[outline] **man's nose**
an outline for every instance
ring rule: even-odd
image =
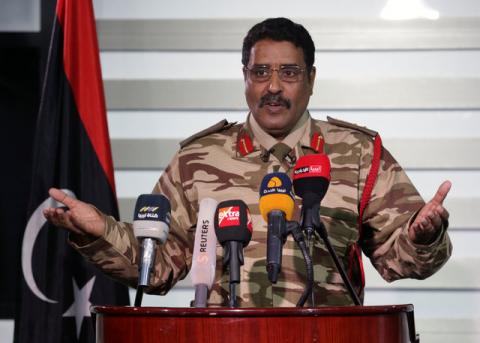
[[[269,89],[268,87],[269,92],[273,93],[277,93],[283,90],[283,84],[279,76],[278,70],[274,69],[276,70],[272,70],[272,74],[270,79],[269,82]]]

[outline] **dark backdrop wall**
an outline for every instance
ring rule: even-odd
[[[1,118],[0,143],[2,166],[0,170],[0,270],[1,274],[0,289],[0,314],[4,319],[12,316],[14,312],[18,274],[21,268],[20,261],[20,255],[21,239],[26,222],[26,213],[30,183],[31,155],[35,119],[38,106],[39,82],[39,52],[37,48],[27,47],[19,47],[15,48],[2,48],[0,58],[0,112]]]
[[[0,167],[0,318],[14,318],[17,296],[18,281],[21,275],[21,265],[20,258],[21,241],[27,220],[26,216],[31,180],[32,146],[44,67],[46,60],[51,26],[56,0],[43,0],[41,6],[41,32],[0,32],[0,158],[1,162]]]

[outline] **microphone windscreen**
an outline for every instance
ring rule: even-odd
[[[252,221],[248,207],[242,200],[227,200],[229,201],[224,201],[218,204],[215,214],[214,222],[216,235],[219,242],[223,245],[229,241],[235,241],[242,242],[244,247],[249,243],[252,235],[253,227]]]
[[[133,225],[135,238],[153,238],[165,242],[168,234],[170,222],[170,211],[171,209],[169,200],[164,196],[160,194],[143,194],[138,197],[135,207]]]
[[[296,194],[304,200],[304,206],[305,204],[305,200],[310,200],[313,202],[320,202],[326,194],[330,180],[330,162],[328,156],[324,154],[313,154],[311,155],[306,155],[299,158],[294,168],[293,175],[293,186]]]
[[[260,193],[259,206],[260,212],[265,221],[267,222],[268,213],[273,210],[279,210],[284,212],[287,220],[291,220],[294,212],[294,196],[292,192],[292,184],[287,174],[279,172],[274,173],[270,173],[265,176],[262,181],[259,192]]]
[[[205,198],[200,201],[198,217],[196,229],[192,261],[192,265],[190,273],[193,285],[205,284],[210,289],[214,281],[216,262],[216,246],[217,240],[214,227],[214,218],[218,202],[211,198]]]

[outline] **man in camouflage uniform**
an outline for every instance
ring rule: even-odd
[[[331,242],[346,270],[351,270],[358,263],[352,250],[357,242],[386,281],[409,277],[421,279],[430,276],[442,266],[451,254],[451,245],[446,231],[448,213],[441,205],[450,187],[450,182],[442,184],[434,198],[426,205],[402,169],[386,149],[381,150],[379,169],[370,199],[361,219],[362,236],[359,231],[359,204],[372,163],[375,132],[354,125],[329,118],[327,122],[312,119],[306,109],[312,92],[315,76],[313,43],[307,31],[301,26],[283,18],[267,20],[254,26],[244,40],[243,59],[247,102],[251,112],[243,124],[230,124],[224,121],[185,140],[154,188],[154,192],[164,194],[172,204],[172,220],[168,241],[157,251],[155,271],[150,292],[164,294],[179,280],[186,276],[192,263],[192,252],[199,201],[210,196],[218,201],[240,199],[246,202],[251,211],[254,229],[250,244],[244,249],[245,264],[242,268],[237,302],[243,307],[295,306],[305,287],[305,268],[302,255],[290,237],[283,250],[282,272],[275,286],[268,281],[266,270],[267,227],[258,209],[259,189],[262,178],[270,172],[279,171],[291,174],[296,160],[305,154],[326,153],[331,161],[331,182],[327,193],[321,204],[321,218],[327,229]],[[71,210],[49,209],[44,212],[47,219],[72,231],[71,242],[86,258],[114,277],[135,286],[138,278],[139,247],[130,224],[117,222],[114,218],[105,216],[87,204],[69,197],[53,188],[50,193],[55,199],[66,204]],[[316,305],[350,305],[352,301],[323,243],[317,239],[312,250],[315,277],[314,296]],[[225,306],[228,302],[228,276],[222,265],[222,248],[218,245],[215,283],[209,297],[209,306]],[[352,273],[352,283],[361,290],[360,274]],[[300,220],[300,199],[296,199],[295,220]]]

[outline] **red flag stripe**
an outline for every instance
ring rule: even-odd
[[[111,151],[106,114],[106,109],[101,70],[99,58],[99,53],[93,9],[91,1],[72,1],[58,0],[56,11],[57,18],[62,27],[64,39],[63,60],[66,76],[71,86],[77,108],[86,131],[114,193],[115,195],[115,186]]]

